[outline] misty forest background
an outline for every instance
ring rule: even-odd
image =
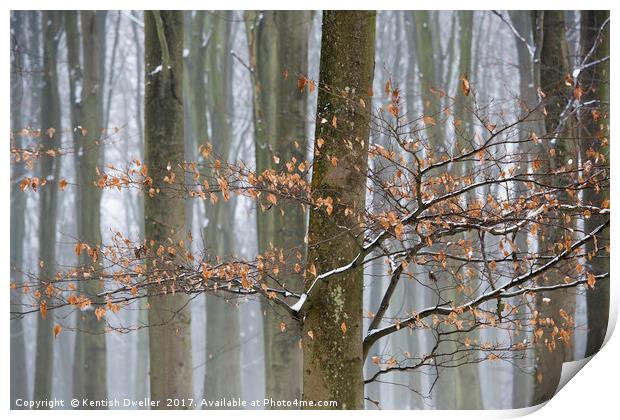
[[[78,188],[20,191],[21,178],[34,175],[51,180],[84,180],[87,172],[108,164],[121,168],[132,159],[144,161],[145,115],[145,25],[142,11],[12,11],[11,16],[11,125],[14,132],[53,126],[57,148],[68,152],[30,167],[23,163],[11,164],[11,279],[40,270],[40,260],[62,269],[83,263],[84,255],[76,256],[76,240],[109,243],[118,230],[131,238],[145,237],[143,194],[135,189],[119,191],[110,187],[78,199]],[[322,12],[187,11],[183,13],[183,83],[185,160],[198,161],[201,143],[211,142],[215,155],[267,169],[274,153],[299,155],[299,161],[312,158],[317,98],[303,83],[319,80]],[[450,97],[460,93],[463,75],[475,89],[479,104],[500,104],[507,116],[521,113],[517,97],[536,102],[537,92],[532,51],[536,35],[536,12],[450,11],[377,11],[372,110],[386,105],[391,93],[386,81],[400,88],[402,114],[419,115],[427,109],[431,89],[443,89]],[[106,324],[80,319],[79,312],[67,306],[41,316],[22,316],[11,320],[11,399],[53,397],[69,400],[78,394],[137,399],[149,397],[149,328],[135,328],[148,324],[144,300],[114,315],[115,330],[99,334]],[[235,297],[214,293],[191,297],[191,372],[195,398],[239,397],[248,400],[299,392],[287,366],[298,362],[298,353],[265,357],[265,349],[284,344],[273,338],[283,329],[277,313],[255,296]],[[440,370],[436,384],[434,372],[393,372],[366,386],[366,407],[413,409],[499,409],[525,407],[538,401],[532,352],[515,359],[488,360]],[[256,201],[232,194],[229,201],[185,200],[186,229],[192,231],[194,252],[251,258],[274,244],[286,246],[304,239],[307,215],[291,209],[284,238],[268,231],[281,222],[261,218]],[[565,66],[557,70],[558,78],[582,59],[584,49],[607,17],[609,12],[546,12],[556,20],[555,35],[565,43]],[[585,286],[570,290],[575,299],[572,357],[577,360],[599,349],[587,332],[594,322],[607,323],[592,316]],[[370,351],[371,356],[422,352],[430,338],[422,334],[395,334],[381,338]],[[388,315],[435,304],[433,294],[413,282],[402,282],[396,289]],[[386,286],[385,261],[379,259],[364,268],[364,311],[378,307]],[[82,129],[98,125],[105,128],[98,148],[83,150],[73,146]],[[491,344],[514,338],[509,330],[488,328],[473,331],[469,336]],[[12,147],[27,148],[32,137],[15,135]],[[371,130],[370,143],[385,143],[384,134]],[[290,138],[288,145],[271,146],[269,138]],[[365,364],[365,377],[377,370],[370,356]],[[529,123],[527,131],[540,129],[541,121]],[[261,115],[257,114],[257,97],[263,98]],[[63,332],[51,333],[57,323]],[[598,306],[603,309],[607,303],[602,297]],[[259,77],[262,91],[254,90]],[[364,331],[371,320],[365,315]]]

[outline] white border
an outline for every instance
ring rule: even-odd
[[[209,7],[215,9],[224,4],[227,9],[384,9],[410,9],[419,6],[430,6],[434,9],[447,10],[468,8],[475,9],[585,9],[610,9],[612,17],[611,34],[611,48],[615,51],[620,43],[614,22],[618,2],[604,1],[539,1],[523,0],[516,3],[477,0],[468,2],[448,0],[430,3],[418,1],[386,0],[375,2],[360,0],[354,2],[317,0],[310,2],[229,0],[224,3],[189,0],[178,2],[156,0],[146,1],[111,0],[90,2],[71,0],[48,2],[25,0],[19,1],[9,0],[3,2],[3,26],[5,35],[0,43],[0,56],[6,60],[0,70],[3,80],[1,102],[2,106],[1,129],[5,136],[5,154],[8,141],[10,96],[9,71],[10,41],[7,33],[9,29],[9,13],[10,9],[37,10],[42,8],[63,9],[88,9],[97,7],[108,9],[168,9],[172,6],[184,9],[203,9]],[[587,363],[588,367],[571,379],[561,391],[541,409],[537,407],[519,410],[491,411],[390,411],[390,417],[408,419],[446,418],[473,419],[509,418],[530,414],[530,419],[557,418],[566,419],[609,418],[609,413],[616,412],[616,401],[618,397],[619,364],[616,355],[620,353],[620,339],[616,336],[610,336],[617,319],[618,307],[618,289],[613,279],[611,287],[610,326],[605,347]],[[5,276],[9,271],[9,186],[10,172],[7,153],[0,168],[1,177],[0,189],[3,199],[0,209],[0,217],[4,224],[5,239],[1,244],[0,258]],[[9,316],[1,316],[0,327],[4,334],[5,345],[0,347],[0,358],[5,364],[0,385],[0,406],[3,412],[9,412],[9,377],[8,373],[9,355]],[[62,419],[83,418],[84,412],[62,410],[43,413],[32,411],[12,411],[9,415],[13,418],[37,418],[42,415],[49,419]],[[118,410],[113,413],[105,411],[90,412],[88,416],[94,418],[113,416],[117,418],[133,418],[137,417],[168,418],[171,412],[124,411]],[[375,411],[355,412],[332,412],[327,415],[341,418],[370,418],[382,414]],[[258,420],[269,418],[286,418],[291,416],[291,412],[253,412],[247,414]],[[620,83],[614,58],[611,66],[612,84],[611,89],[612,97],[616,98]],[[619,226],[614,221],[611,226],[611,244],[614,251],[620,246]],[[210,415],[200,411],[189,411],[181,415],[196,418]],[[611,165],[612,179],[620,179],[620,165]],[[618,278],[620,268],[612,259],[611,279]],[[611,146],[611,158],[613,162],[619,162],[618,146]],[[295,412],[295,417],[302,418],[314,417],[318,412]],[[9,304],[8,282],[4,282],[6,288],[4,300],[6,314]],[[238,411],[217,413],[218,417],[230,415],[243,415]],[[616,202],[617,188],[612,188],[612,203]],[[612,126],[617,117],[617,112],[612,111]]]

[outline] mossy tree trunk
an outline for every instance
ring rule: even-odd
[[[600,101],[592,106],[585,108],[581,114],[581,124],[579,134],[582,163],[593,159],[587,151],[601,152],[609,160],[609,148],[604,142],[609,140],[609,83],[610,73],[609,60],[583,70],[579,83],[585,91],[583,98],[584,103],[592,100]],[[609,281],[602,281],[589,288],[586,295],[587,303],[587,316],[588,330],[585,357],[590,356],[596,353],[603,345],[609,319],[609,308],[610,302]],[[602,38],[597,40],[600,28],[609,16],[609,11],[588,11],[581,11],[581,34],[582,54],[584,58],[596,42],[597,47],[590,61],[599,60],[609,56],[609,22],[601,34]],[[597,274],[605,272],[609,272],[610,262],[609,256],[601,255],[599,250],[604,248],[606,244],[600,236],[598,243],[598,251],[592,242],[587,242],[585,252],[593,255],[588,260],[588,271]],[[609,188],[604,186],[598,194],[594,188],[589,188],[584,191],[583,198],[584,204],[589,205],[600,206],[603,201],[609,199]],[[584,221],[584,229],[586,233],[591,231],[601,224],[601,217],[593,216]]]
[[[184,175],[179,165],[184,161],[184,113],[182,93],[183,65],[183,17],[181,11],[147,11],[144,16],[145,24],[145,163],[153,180],[153,188],[160,188],[160,192],[153,197],[145,193],[145,236],[149,245],[151,240],[155,242],[154,248],[170,240],[176,244],[185,239],[185,199],[163,182],[168,162],[177,182],[182,182]],[[191,321],[187,295],[170,294],[159,296],[149,296],[148,301],[150,308],[148,312],[150,365],[150,384],[151,398],[160,402],[159,408],[165,408],[165,398],[193,398],[191,338]],[[159,286],[154,282],[151,287],[159,292]],[[176,269],[174,262],[170,262],[170,271]]]
[[[570,131],[570,123],[559,133],[558,128],[562,112],[568,100],[567,95],[572,95],[572,90],[564,85],[565,76],[569,73],[568,48],[566,38],[564,11],[543,11],[538,13],[538,25],[542,25],[542,39],[540,55],[540,86],[546,95],[546,106],[545,130],[548,139],[558,135],[555,144],[548,140],[543,142],[541,153],[544,161],[541,171],[548,173],[557,170],[563,173],[570,158],[576,161],[574,148],[568,135]],[[534,397],[534,403],[538,404],[548,400],[554,395],[559,382],[563,362],[573,360],[573,349],[572,342],[564,342],[553,328],[570,329],[560,315],[560,308],[574,318],[575,311],[575,290],[567,289],[536,294],[536,307],[539,312],[537,329],[543,329],[543,335],[535,344],[536,369]],[[562,250],[557,245],[565,242],[565,235],[571,235],[563,228],[568,227],[561,212],[551,212],[548,217],[552,228],[539,230],[539,245],[538,254],[543,255],[554,255]],[[539,283],[554,284],[562,281],[555,275],[546,279],[539,279]],[[547,180],[553,184],[565,183],[567,176],[561,175]],[[566,203],[566,193],[560,193],[557,199]]]
[[[323,15],[316,137],[324,140],[323,147],[315,148],[313,168],[312,187],[314,196],[333,199],[333,213],[328,214],[329,207],[313,208],[310,213],[308,266],[319,274],[347,264],[360,252],[361,242],[359,226],[365,209],[366,181],[369,135],[371,93],[374,70],[375,11],[326,11]],[[362,326],[363,269],[359,267],[329,278],[317,284],[317,292],[309,294],[302,335],[303,361],[303,398],[307,401],[335,400],[339,409],[362,409],[364,405]],[[312,284],[313,275],[308,274],[306,285]]]
[[[299,76],[306,77],[308,65],[307,60],[309,30],[311,13],[307,11],[275,11],[253,12],[249,11],[245,13],[253,77],[255,144],[257,172],[273,169],[280,171],[286,170],[284,165],[294,157],[299,164],[306,158],[306,93],[299,90],[296,85]],[[302,374],[302,353],[299,347],[300,325],[275,306],[264,300],[263,305],[264,320],[263,328],[265,363],[265,397],[290,401],[301,398]],[[296,255],[291,251],[303,244],[306,215],[300,206],[276,207],[264,212],[260,202],[257,208],[258,253],[268,252],[272,246],[285,250],[291,267]],[[292,290],[298,290],[304,285],[301,275],[292,274],[280,279]],[[273,159],[274,155],[279,157],[281,163],[276,165]],[[281,330],[281,323],[286,324],[285,331]],[[300,253],[305,254],[305,249],[299,249]]]

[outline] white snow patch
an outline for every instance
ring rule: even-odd
[[[300,298],[291,308],[293,311],[298,312],[300,312],[299,311],[305,302],[307,297],[306,293],[303,293]]]
[[[149,73],[149,75],[153,75],[157,74],[161,72],[163,68],[161,64],[160,65],[156,67],[153,71]]]

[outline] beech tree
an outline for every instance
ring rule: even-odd
[[[306,133],[306,96],[303,91],[308,66],[307,61],[310,11],[266,11],[262,12],[246,11],[245,14],[253,85],[256,168],[260,173],[266,170],[285,171],[284,160],[279,164],[274,162],[274,157],[291,157],[301,166],[306,159],[307,144]],[[263,326],[265,347],[266,396],[276,399],[292,400],[301,397],[302,381],[302,353],[299,347],[301,332],[298,321],[289,319],[288,314],[267,301],[263,301],[265,317]],[[266,201],[257,205],[257,215],[259,252],[268,252],[272,246],[287,249],[300,247],[306,232],[306,213],[301,206],[281,207],[266,211],[273,204]],[[289,277],[282,277],[282,285],[298,289],[302,287],[303,277],[296,272]],[[299,250],[304,260],[306,250],[302,246]],[[302,89],[298,89],[297,81],[302,80]]]
[[[584,105],[579,116],[580,124],[578,125],[581,154],[580,158],[586,162],[602,158],[609,160],[608,140],[609,136],[609,82],[610,78],[609,67],[609,11],[581,11],[581,57],[582,66],[576,88],[580,100]],[[607,330],[609,315],[609,283],[603,283],[598,287],[588,290],[587,297],[588,332],[586,348],[586,356],[593,355],[602,347]],[[609,258],[596,258],[596,247],[593,243],[586,245],[587,263],[592,269],[609,271]],[[583,199],[585,203],[596,205],[609,199],[609,190],[589,189],[584,192]],[[596,215],[585,221],[585,229],[592,229],[595,224],[600,221]],[[598,65],[588,65],[589,62],[598,62]],[[599,158],[596,154],[597,150],[603,154]]]
[[[11,167],[11,214],[10,218],[11,230],[10,253],[11,278],[14,282],[19,274],[19,267],[23,267],[24,259],[25,219],[23,210],[26,206],[27,195],[19,194],[19,182],[26,172],[26,168],[23,162],[17,160]],[[11,16],[12,26],[16,28],[12,33],[11,48],[11,127],[22,127],[21,108],[25,101],[24,84],[20,72],[28,58],[23,50],[25,44],[23,26],[27,17],[20,13],[16,13]],[[16,400],[27,395],[26,365],[24,327],[21,319],[11,320],[10,327],[11,340],[10,345],[11,360],[16,364],[11,370],[10,381],[11,409],[17,409]],[[21,149],[23,145],[21,136],[11,133],[12,148]],[[11,300],[15,305],[13,309],[18,310],[21,303],[21,298],[18,293],[12,293]]]
[[[368,107],[374,71],[375,12],[325,12],[323,18],[315,154],[311,187],[313,195],[329,193],[324,209],[311,211],[308,235],[311,244],[318,244],[309,248],[308,262],[311,272],[331,272],[348,263],[358,255],[361,246],[359,225],[365,207],[367,158],[370,111]],[[308,401],[337,400],[341,409],[359,409],[363,407],[363,384],[362,379],[363,355],[360,337],[362,333],[362,265],[358,264],[345,272],[336,274],[328,282],[317,278],[306,283],[304,297],[299,301],[300,310],[305,318],[303,325],[303,347],[304,361],[303,398]]]
[[[41,315],[37,325],[35,376],[34,399],[43,400],[52,398],[53,342],[54,314],[46,311],[52,304],[53,293],[47,287],[52,284],[56,270],[56,217],[58,194],[58,186],[60,162],[54,155],[54,138],[59,138],[61,130],[60,119],[60,99],[58,89],[57,56],[58,52],[58,36],[61,30],[61,12],[43,12],[42,18],[43,36],[43,68],[45,69],[42,80],[41,107],[41,144],[44,155],[40,158],[40,173],[37,179],[29,180],[30,187],[35,189],[48,181],[55,186],[41,191],[40,220],[48,221],[39,225],[39,242],[41,246],[39,252],[39,276],[41,280],[35,292],[38,298]]]
[[[103,96],[105,36],[105,12],[86,11],[80,13],[79,20],[81,31],[77,30],[77,12],[64,12],[66,30],[67,52],[70,65],[69,83],[71,92],[72,126],[81,128],[74,131],[74,147],[77,152],[76,173],[85,182],[77,188],[78,202],[82,203],[78,212],[78,237],[86,243],[95,244],[101,242],[100,206],[101,190],[95,185],[96,175],[91,169],[99,166],[100,162],[103,127]],[[97,399],[105,399],[107,395],[106,342],[104,325],[88,313],[78,314],[73,377],[73,394],[77,397]],[[84,266],[100,264],[99,256],[92,258],[99,250],[95,248],[90,252],[79,253],[79,263]],[[99,279],[94,278],[79,285],[89,295],[96,295],[100,290]],[[79,33],[83,35],[81,49]],[[83,56],[83,65],[80,64],[81,51]]]
[[[142,173],[150,179],[149,191],[145,197],[145,247],[158,249],[157,256],[162,257],[166,254],[174,258],[156,258],[149,260],[148,265],[156,272],[172,274],[185,257],[176,251],[177,246],[183,247],[186,236],[184,200],[174,194],[173,186],[176,178],[184,178],[180,166],[184,159],[182,79],[183,75],[183,26],[182,11],[154,11],[145,13],[144,19],[145,35],[145,68],[146,72],[145,109],[145,161],[141,168]],[[176,284],[165,284],[163,290],[157,282],[147,285],[152,291],[148,298],[150,377],[151,399],[163,401],[167,398],[193,398],[190,314],[187,305],[188,297],[178,292]]]

